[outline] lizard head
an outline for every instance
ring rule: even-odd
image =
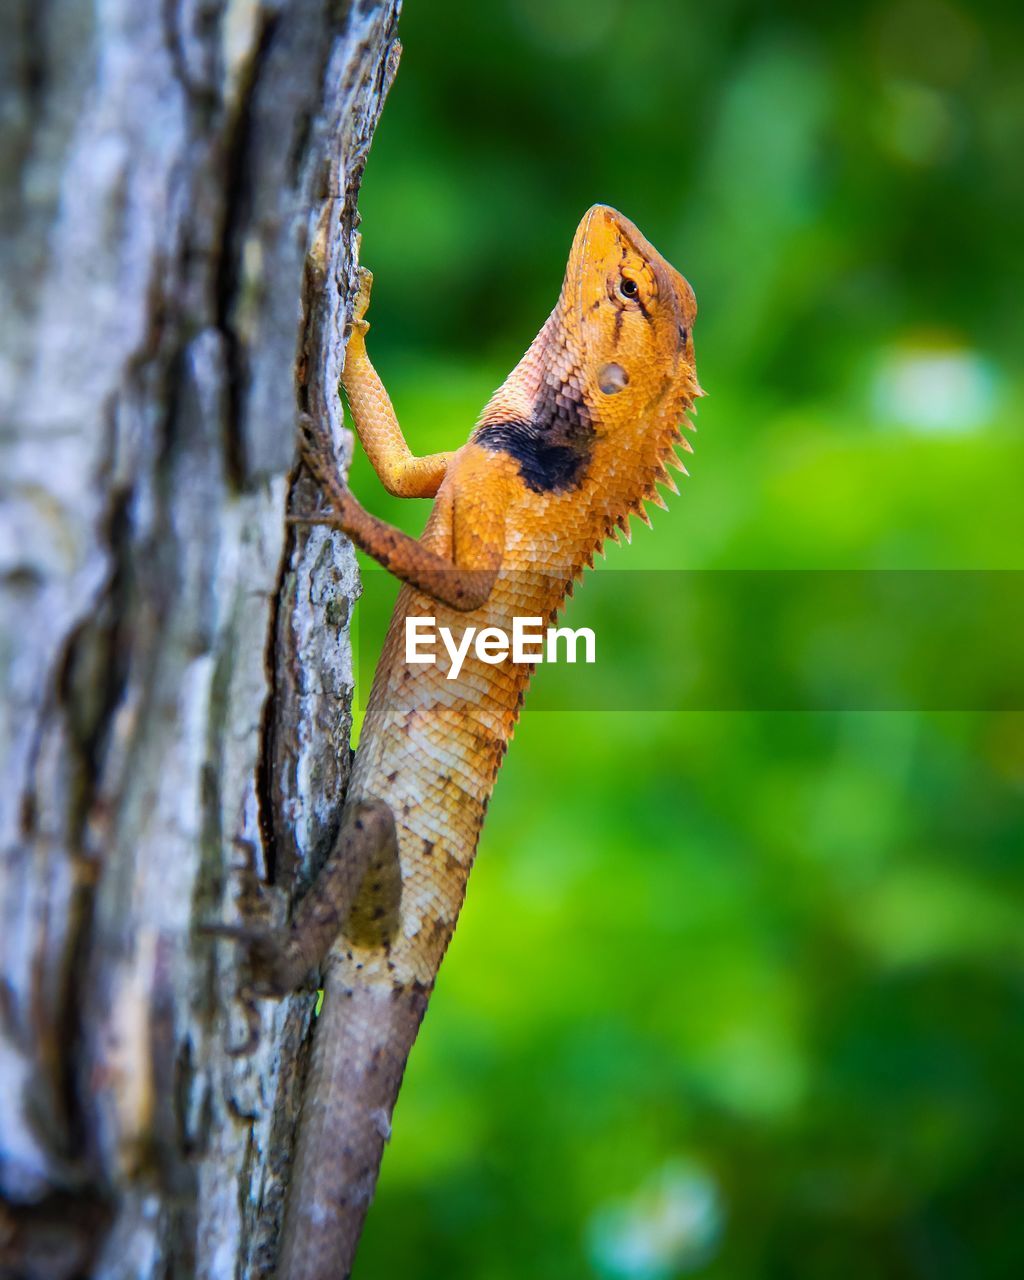
[[[703,394],[696,377],[692,331],[697,309],[694,291],[684,277],[669,264],[629,220],[607,205],[594,205],[583,218],[575,236],[565,280],[564,315],[578,325],[589,400],[600,406],[599,415],[605,423],[638,419],[660,404],[686,408],[694,396]]]

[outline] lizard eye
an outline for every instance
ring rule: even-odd
[[[629,299],[635,299],[639,291],[637,283],[634,279],[625,276],[620,280],[619,291],[622,296]]]
[[[686,326],[679,326],[679,332],[680,342],[682,346],[686,346],[688,339],[688,330]]]

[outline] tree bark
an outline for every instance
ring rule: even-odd
[[[0,601],[0,1275],[57,1278],[267,1275],[272,1271],[314,995],[247,1005],[233,947],[204,937],[202,923],[231,917],[252,878],[234,869],[247,861],[271,887],[255,906],[278,918],[334,838],[348,769],[352,671],[348,621],[359,586],[351,547],[319,527],[289,534],[284,513],[313,505],[312,483],[295,466],[295,410],[326,420],[344,457],[350,447],[336,394],[354,275],[356,198],[367,149],[397,60],[396,0],[10,0],[0,26]],[[232,1055],[254,1030],[259,1041],[248,1055]]]

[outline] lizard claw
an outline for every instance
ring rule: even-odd
[[[299,412],[296,418],[300,452],[304,461],[313,469],[321,464],[325,448],[324,435],[313,416],[304,412]]]
[[[254,992],[251,987],[247,986],[239,990],[238,999],[244,1013],[246,1025],[246,1038],[238,1045],[228,1045],[225,1050],[229,1058],[250,1057],[259,1047],[261,1036],[261,1019]]]
[[[300,514],[290,514],[285,517],[285,524],[296,526],[316,526],[341,527],[340,523],[332,513],[326,512],[315,512],[306,515]]]
[[[237,835],[232,838],[232,846],[243,855],[243,862],[232,867],[231,870],[246,877],[254,882],[259,883],[259,874],[257,865],[258,849],[256,842],[248,838]]]
[[[339,485],[336,476],[336,464],[332,449],[324,431],[319,427],[311,415],[302,412],[297,419],[300,450],[303,461],[323,489],[329,493]]]

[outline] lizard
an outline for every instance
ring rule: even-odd
[[[320,875],[282,934],[223,929],[245,939],[264,994],[284,995],[320,968],[324,995],[305,1085],[278,1264],[283,1280],[325,1280],[348,1276],[377,1176],[405,1066],[458,916],[492,789],[530,680],[532,666],[505,660],[492,666],[470,653],[456,681],[447,679],[444,664],[412,667],[404,658],[405,618],[433,615],[439,625],[510,628],[516,615],[555,620],[578,578],[611,536],[628,535],[631,514],[647,519],[644,501],[665,505],[656,486],[679,492],[666,466],[686,471],[675,449],[692,450],[682,430],[702,390],[697,380],[692,333],[697,308],[693,289],[627,218],[606,205],[594,205],[577,226],[558,302],[522,359],[488,402],[465,445],[452,452],[413,456],[365,347],[371,274],[361,270],[342,379],[358,439],[387,490],[394,495],[435,499],[425,530],[416,540],[368,513],[341,481],[328,443],[307,418],[302,454],[330,507],[295,520],[336,527],[403,582],[369,696],[337,840]]]

